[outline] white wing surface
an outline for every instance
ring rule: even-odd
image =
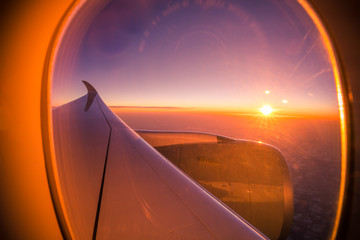
[[[58,174],[58,190],[63,199],[61,208],[66,218],[66,226],[74,239],[218,239],[265,239],[266,237],[221,203],[198,184],[160,154],[131,129],[106,106],[92,86],[85,82],[89,91],[87,95],[53,110],[56,161]]]

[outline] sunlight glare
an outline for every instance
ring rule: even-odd
[[[266,116],[267,116],[273,112],[273,108],[272,107],[268,105],[264,105],[261,109],[260,107],[260,112]]]

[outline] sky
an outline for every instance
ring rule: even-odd
[[[146,0],[128,1],[112,1],[91,17],[83,18],[87,20],[70,22],[69,29],[81,29],[65,36],[59,46],[58,54],[55,60],[52,81],[52,106],[58,106],[86,94],[86,90],[80,80],[86,80],[94,86],[104,101],[110,106],[179,107],[239,112],[251,112],[267,104],[284,114],[315,114],[337,115],[338,107],[332,67],[319,33],[310,18],[296,1],[280,0],[234,1],[213,0],[175,1]]]

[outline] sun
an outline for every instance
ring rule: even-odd
[[[268,105],[264,105],[261,109],[260,107],[260,112],[266,116],[267,116],[273,112],[273,108],[272,107]]]

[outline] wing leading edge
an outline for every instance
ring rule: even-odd
[[[266,239],[266,237],[240,217],[230,210],[160,154],[112,112],[101,99],[94,88],[89,89],[94,89],[85,96],[54,110],[54,126],[64,126],[54,128],[56,160],[58,166],[59,178],[58,190],[64,199],[62,208],[67,217],[67,226],[75,239],[91,238],[106,239],[237,239]],[[101,139],[102,144],[93,146],[85,152],[83,146],[89,144],[89,131],[92,141]],[[82,152],[75,158],[70,155],[76,152]],[[79,127],[83,128],[76,132],[73,138],[74,129]],[[81,143],[83,131],[85,143]],[[99,123],[102,128],[92,127]],[[61,139],[60,135],[69,136]],[[72,144],[66,143],[71,138]],[[61,110],[67,114],[60,114]],[[82,188],[89,189],[83,192]],[[78,115],[83,116],[79,120]],[[95,159],[96,154],[100,155]]]

